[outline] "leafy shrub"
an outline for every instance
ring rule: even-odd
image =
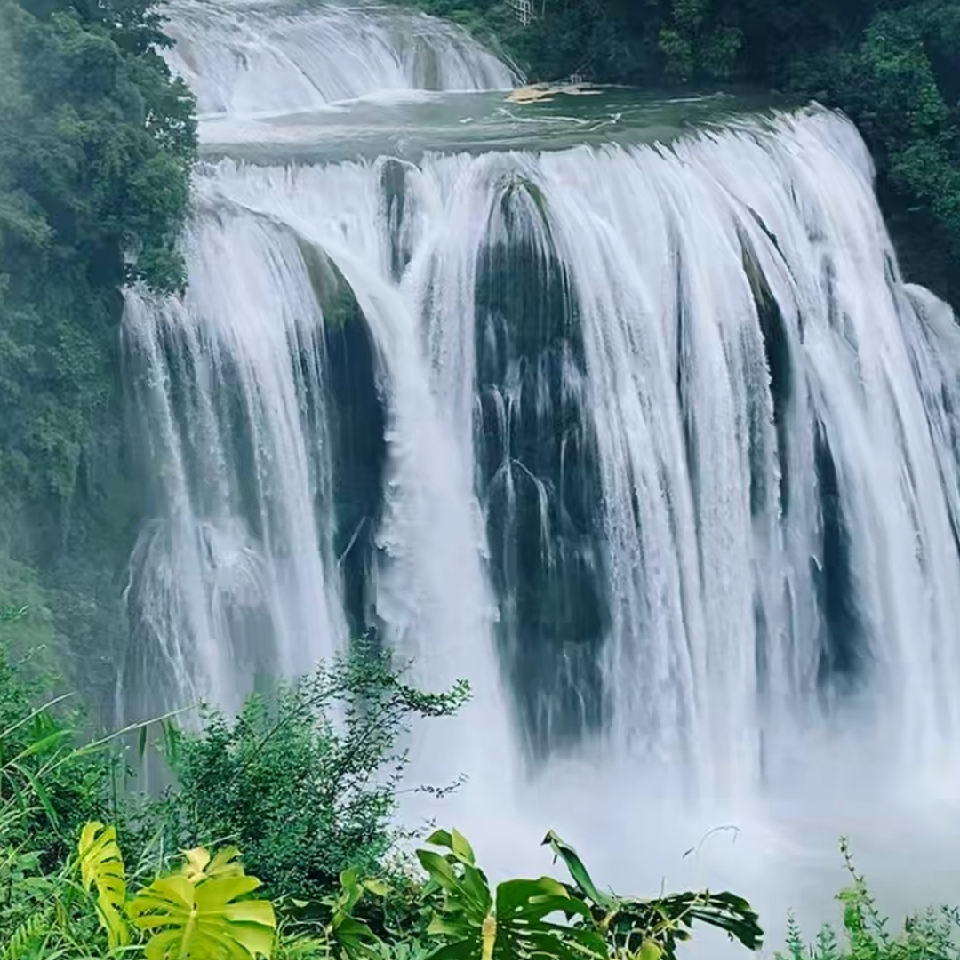
[[[955,939],[960,916],[955,909],[943,908],[907,918],[899,932],[890,933],[888,919],[879,910],[864,878],[855,870],[848,846],[843,842],[842,851],[851,882],[837,897],[843,908],[843,921],[840,933],[829,925],[822,928],[812,944],[805,943],[802,931],[793,917],[789,920],[786,952],[776,953],[776,960],[956,960],[960,953]]]
[[[149,810],[140,837],[161,833],[167,849],[228,842],[237,844],[270,893],[308,899],[334,888],[342,871],[352,866],[365,876],[374,873],[397,837],[391,824],[396,805],[396,791],[408,759],[400,743],[412,719],[447,716],[456,710],[469,695],[464,683],[441,695],[422,693],[403,681],[403,671],[395,669],[388,654],[362,642],[296,683],[280,683],[269,696],[253,696],[236,719],[208,709],[200,732],[180,732],[167,745],[167,756],[177,780],[164,799]]]

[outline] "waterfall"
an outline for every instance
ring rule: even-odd
[[[245,0],[227,3],[214,0],[175,0],[168,8],[170,19],[169,32],[177,44],[168,56],[173,69],[188,80],[197,97],[200,114],[250,115],[315,110],[332,103],[382,91],[507,89],[514,85],[515,73],[458,28],[434,18],[387,7],[323,5],[310,7],[273,0]]]
[[[720,824],[724,815],[800,823],[774,859],[806,858],[807,820],[957,794],[952,755],[960,739],[960,466],[960,331],[948,306],[903,280],[873,192],[873,164],[850,121],[814,107],[703,126],[666,143],[423,155],[416,163],[385,157],[331,164],[205,162],[195,173],[195,213],[186,240],[190,290],[182,300],[160,303],[131,292],[123,334],[127,374],[156,506],[132,560],[128,601],[135,626],[124,681],[129,697],[171,705],[202,694],[234,707],[262,674],[299,673],[366,629],[415,659],[418,678],[432,687],[465,675],[476,693],[464,719],[422,734],[417,772],[470,771],[465,827],[494,834],[513,852],[513,832],[565,825],[596,841],[634,887],[623,852],[659,850],[667,833]],[[372,89],[418,85],[417,68],[388,40],[394,15],[368,29],[368,8],[273,14],[245,4],[215,29],[195,27],[195,6],[178,8],[179,56],[208,110],[294,110]],[[499,86],[510,76],[451,29],[432,23],[427,34],[444,86]],[[815,824],[829,846],[847,824]]]

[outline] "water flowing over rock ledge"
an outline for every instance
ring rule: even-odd
[[[903,282],[873,191],[873,164],[853,125],[819,107],[773,112],[770,99],[666,98],[626,91],[533,104],[505,103],[510,71],[454,49],[445,28],[431,26],[430,43],[445,68],[426,79],[375,30],[358,37],[326,10],[307,20],[282,15],[251,59],[232,59],[247,40],[208,43],[184,15],[180,55],[210,113],[202,126],[207,161],[195,173],[195,213],[187,239],[191,287],[182,302],[130,296],[123,340],[134,405],[148,447],[154,514],[133,557],[128,604],[137,629],[123,677],[126,701],[151,714],[203,693],[234,706],[264,673],[303,671],[364,628],[416,661],[419,679],[433,687],[467,675],[475,698],[460,719],[415,736],[416,773],[428,782],[467,773],[477,785],[456,822],[488,824],[491,803],[508,804],[517,830],[548,808],[587,831],[630,821],[638,791],[650,815],[627,841],[647,849],[727,811],[749,816],[763,853],[810,866],[809,837],[834,841],[836,809],[956,794],[949,763],[960,734],[960,647],[959,335],[950,310],[926,292]],[[309,37],[336,22],[345,41],[324,54]],[[585,778],[598,785],[589,824],[577,819]],[[347,49],[377,69],[343,82]]]

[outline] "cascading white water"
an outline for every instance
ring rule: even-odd
[[[188,80],[197,97],[200,114],[248,115],[313,110],[335,102],[382,91],[507,89],[514,85],[515,73],[455,26],[425,15],[366,4],[309,6],[265,0],[219,3],[214,0],[177,0],[169,6],[170,33],[177,43],[169,55],[172,68]]]
[[[535,217],[512,219],[513,243],[526,228],[561,261],[584,342],[585,382],[574,387],[595,440],[602,481],[603,556],[612,617],[604,656],[610,723],[605,742],[616,755],[658,756],[667,769],[694,771],[703,792],[755,791],[761,771],[761,741],[822,716],[821,677],[832,644],[851,646],[870,677],[859,700],[882,706],[873,720],[899,777],[905,762],[930,771],[960,735],[948,688],[959,664],[951,633],[957,615],[957,467],[940,438],[952,424],[956,384],[945,372],[960,355],[949,323],[935,323],[939,352],[928,346],[929,305],[918,318],[914,295],[901,284],[871,190],[869,161],[849,123],[818,111],[681,142],[673,148],[431,158],[406,174],[404,231],[411,259],[397,285],[391,280],[389,252],[397,227],[388,218],[379,163],[284,170],[220,165],[205,176],[202,189],[310,235],[337,262],[357,292],[373,281],[394,297],[375,337],[388,337],[403,317],[422,318],[431,371],[408,372],[391,342],[383,355],[445,411],[460,466],[473,464],[477,274],[493,215],[511,187],[535,191],[542,199]],[[858,636],[830,638],[815,580],[825,566],[823,498],[834,497],[849,567],[849,623]],[[769,353],[781,349],[779,384],[772,384]],[[930,392],[921,371],[935,371],[941,388]],[[768,764],[782,754],[767,743]],[[826,493],[825,468],[837,475]]]
[[[292,166],[218,162],[197,170],[197,212],[187,242],[191,286],[183,303],[155,304],[132,294],[124,328],[131,392],[145,432],[158,509],[133,558],[129,602],[137,626],[126,678],[131,696],[165,690],[166,704],[203,692],[233,706],[263,672],[298,672],[342,645],[349,629],[371,628],[416,659],[419,678],[433,686],[466,675],[476,694],[463,720],[424,731],[417,763],[425,778],[471,772],[463,807],[441,812],[508,857],[555,825],[603,852],[615,878],[633,887],[673,868],[651,854],[674,857],[729,815],[754,838],[731,856],[751,863],[726,874],[765,904],[805,895],[791,870],[821,863],[837,832],[864,829],[863,809],[904,811],[919,800],[956,799],[960,709],[951,691],[960,681],[960,333],[947,306],[903,281],[873,193],[871,160],[851,123],[821,109],[811,109],[694,132],[666,146],[614,146]],[[209,109],[301,109],[314,94],[274,81],[271,32],[249,68],[259,100],[209,93]],[[320,24],[361,15],[339,11],[269,19],[289,54]],[[191,54],[202,91],[224,88],[218,50]],[[387,83],[357,70],[350,96]],[[347,77],[345,44],[323,69]]]
[[[203,217],[187,239],[192,293],[188,301],[155,305],[134,294],[128,300],[124,337],[135,407],[141,412],[160,516],[142,532],[131,566],[131,600],[144,673],[136,684],[159,709],[178,708],[205,696],[234,709],[256,675],[297,675],[337,649],[345,630],[332,547],[331,486],[324,418],[307,412],[321,395],[320,310],[291,237],[255,218],[219,211]]]

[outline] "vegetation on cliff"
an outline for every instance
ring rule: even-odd
[[[119,619],[114,608],[97,619],[100,597],[118,597],[115,580],[130,549],[137,512],[135,484],[130,483],[121,407],[121,383],[118,352],[123,283],[141,281],[162,292],[181,285],[185,269],[175,246],[189,204],[189,172],[195,153],[194,101],[185,86],[172,78],[158,50],[167,42],[158,13],[148,0],[0,0],[0,473],[0,595],[15,598],[46,592],[49,602],[32,608],[35,630],[61,638],[68,632],[79,649],[92,633],[103,637]],[[57,610],[58,622],[46,629],[42,610]]]

